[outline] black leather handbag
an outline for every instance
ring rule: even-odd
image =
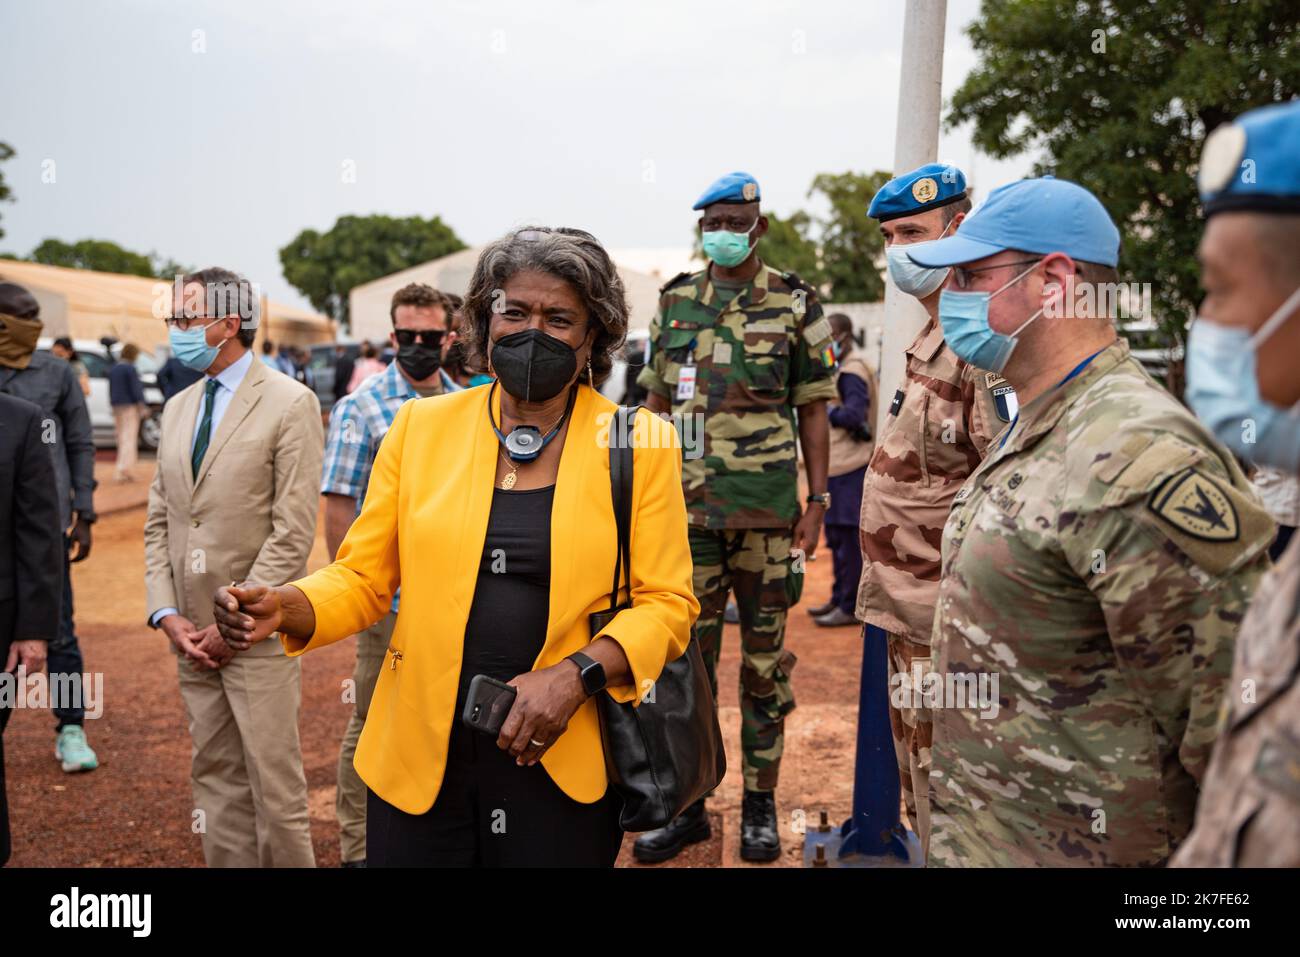
[[[652,688],[644,691],[638,706],[616,702],[608,693],[601,693],[597,703],[607,774],[624,804],[619,822],[625,831],[639,832],[662,827],[720,784],[726,769],[725,753],[711,688],[697,640],[692,636],[683,655],[667,663]],[[609,609],[590,615],[592,637],[630,606],[630,534],[633,479],[633,452],[629,432],[636,408],[620,407],[611,425],[609,449],[612,495],[618,532],[618,552]],[[619,590],[626,578],[629,599],[619,603]]]

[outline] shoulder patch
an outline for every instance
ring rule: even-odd
[[[816,346],[832,337],[832,331],[828,320],[823,316],[806,326],[803,331],[803,336],[810,346]]]
[[[1015,389],[1007,380],[998,374],[989,372],[985,378],[985,385],[994,402],[995,412],[1002,423],[1010,423],[1018,414],[1018,400]]]
[[[1163,483],[1148,499],[1148,508],[1159,517],[1184,533],[1200,540],[1214,542],[1235,542],[1240,535],[1239,518],[1235,505],[1216,481],[1194,468],[1187,468]]]
[[[1247,489],[1239,488],[1229,479],[1214,474],[1199,461],[1195,464],[1169,471],[1147,495],[1133,501],[1133,515],[1179,550],[1199,571],[1198,576],[1208,575],[1210,580],[1235,572],[1265,552],[1275,535],[1275,524],[1272,518]]]

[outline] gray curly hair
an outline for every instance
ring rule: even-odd
[[[598,240],[590,234],[578,229],[525,226],[486,246],[480,255],[463,302],[461,334],[467,356],[481,367],[487,366],[490,322],[498,292],[514,274],[533,270],[564,280],[575,290],[597,328],[591,352],[592,379],[589,383],[585,368],[578,380],[597,387],[610,375],[613,355],[624,343],[628,322],[628,309],[619,272]]]

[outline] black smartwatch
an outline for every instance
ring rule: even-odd
[[[824,508],[829,509],[831,499],[830,492],[818,494],[811,494],[806,497],[806,503],[816,503],[821,504]]]
[[[602,664],[580,652],[576,652],[566,657],[573,662],[580,668],[580,677],[586,693],[589,697],[606,688],[606,675]]]

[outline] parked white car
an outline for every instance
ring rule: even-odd
[[[114,448],[116,444],[115,425],[110,401],[108,371],[119,355],[122,343],[114,343],[110,348],[95,340],[73,339],[73,346],[90,377],[91,392],[86,401],[91,421],[94,445],[98,448]],[[158,361],[151,355],[141,350],[135,362],[144,390],[145,399],[150,409],[150,415],[141,421],[139,446],[143,449],[156,451],[160,438],[160,420],[163,403],[163,395],[157,383]],[[49,352],[54,338],[43,337],[38,340],[37,350]]]

